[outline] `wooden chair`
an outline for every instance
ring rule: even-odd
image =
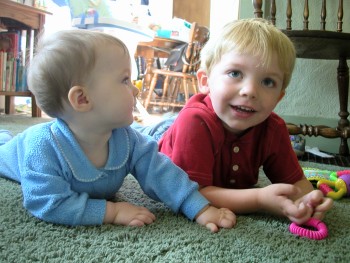
[[[152,69],[152,75],[153,75],[147,97],[146,98],[144,104],[146,111],[150,105],[157,106],[163,109],[169,110],[171,108],[179,108],[183,107],[190,97],[190,96],[198,93],[196,72],[200,64],[200,51],[209,38],[209,28],[199,25],[195,22],[191,24],[191,29],[189,35],[189,40],[187,49],[182,58],[183,63],[182,72],[178,72],[172,71],[169,67],[164,69]],[[162,90],[162,95],[158,96],[154,91],[157,84],[160,79],[163,79]]]
[[[301,134],[311,136],[320,136],[328,138],[341,138],[339,150],[340,155],[349,156],[349,148],[346,140],[350,137],[350,126],[348,118],[349,114],[348,109],[349,75],[349,70],[346,59],[350,59],[350,33],[344,33],[342,28],[344,11],[343,10],[343,0],[338,1],[337,23],[335,28],[331,31],[326,30],[326,23],[327,5],[326,0],[316,1],[320,3],[319,9],[310,11],[308,0],[304,0],[304,7],[303,14],[297,15],[293,12],[291,0],[287,0],[286,21],[286,28],[281,30],[294,42],[296,48],[297,58],[329,60],[338,60],[337,76],[340,110],[339,114],[340,119],[336,128],[331,128],[327,126],[323,125],[314,126],[310,125],[297,125],[289,123],[287,124],[289,132],[294,135]],[[276,26],[276,4],[280,4],[281,1],[270,0],[271,5],[267,9],[270,13],[269,20]],[[320,29],[309,29],[309,14],[320,16]],[[253,0],[254,11],[255,17],[262,17],[263,13],[262,9],[263,5],[263,0]],[[292,29],[292,15],[303,20],[303,28],[298,30]],[[332,4],[337,4],[336,1],[332,0]],[[303,0],[297,0],[300,2]]]

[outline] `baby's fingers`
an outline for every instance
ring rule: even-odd
[[[205,225],[210,231],[214,233],[219,231],[219,228],[232,228],[236,223],[236,217],[234,213],[228,209],[224,208],[220,208],[219,211],[220,215],[216,221],[217,222],[210,222]]]
[[[234,213],[228,209],[224,208],[217,209],[217,208],[210,206],[205,210],[205,211],[200,214],[196,220],[199,224],[207,227],[212,232],[217,232],[221,227],[224,228],[231,228],[235,225],[236,221],[236,217]]]
[[[128,225],[131,226],[142,226],[150,224],[154,222],[155,221],[155,217],[154,214],[153,214],[147,210],[148,211],[143,211],[143,213],[138,214],[132,219]]]
[[[219,231],[219,229],[217,225],[213,223],[208,223],[205,225],[207,229],[208,229],[213,233],[215,233]]]
[[[220,214],[220,218],[218,223],[219,227],[228,228],[232,228],[236,223],[236,216],[233,212],[226,208],[221,208],[220,210],[219,208]]]

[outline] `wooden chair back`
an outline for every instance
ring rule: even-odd
[[[327,0],[322,0],[322,4],[319,10],[311,10],[316,12],[320,17],[320,30],[324,31],[326,30]],[[343,6],[343,0],[339,0],[338,2],[337,23],[337,27],[329,31],[342,32],[343,18],[344,13]],[[310,13],[315,13],[310,11],[309,6],[309,0],[304,0],[304,8],[302,18],[303,16],[303,26],[302,30],[309,30],[309,17]],[[286,30],[293,30],[292,25],[292,14],[293,16],[292,2],[291,0],[287,0],[286,17]],[[254,15],[261,18],[263,15],[262,6],[263,8],[263,0],[253,0],[254,11]],[[269,10],[270,16],[269,20],[276,26],[276,0],[271,0]]]
[[[285,0],[286,2],[270,0],[270,7],[265,7],[262,0],[253,0],[254,13],[255,17],[263,17],[263,9],[269,11],[269,20],[275,25],[278,16],[276,5],[286,3],[286,22],[285,29],[281,30],[291,39],[295,46],[296,50],[296,56],[300,58],[330,60],[339,60],[338,67],[333,69],[337,76],[336,76],[338,87],[339,102],[340,110],[338,114],[340,118],[336,128],[331,128],[327,126],[321,125],[314,126],[310,125],[297,125],[289,123],[287,126],[290,134],[301,134],[311,136],[320,136],[328,138],[340,138],[339,154],[344,155],[350,155],[347,139],[350,138],[350,123],[348,119],[349,113],[348,108],[349,86],[349,68],[346,61],[350,58],[350,32],[343,32],[343,17],[345,16],[344,9],[343,0],[333,0],[328,2],[332,8],[334,17],[331,21],[337,21],[333,25],[329,26],[326,20],[328,12],[326,0],[310,1],[310,6],[314,7],[317,6],[316,10],[310,9],[308,0],[295,0],[293,3],[303,4],[304,6],[302,14],[294,14],[291,0]],[[320,27],[315,29],[309,27],[309,17],[313,23],[315,15],[320,17]],[[294,28],[292,17],[296,17],[304,20],[298,24],[302,24],[302,28]]]
[[[189,34],[188,46],[182,57],[183,64],[181,72],[174,71],[169,68],[163,69],[153,69],[152,72],[153,75],[147,97],[144,102],[144,106],[147,111],[149,105],[157,106],[166,109],[172,108],[173,109],[183,107],[190,97],[190,96],[198,93],[196,72],[200,65],[200,53],[209,38],[209,30],[206,26],[201,26],[196,22],[192,22]],[[155,98],[154,91],[160,77],[163,77],[162,94],[160,98]]]
[[[204,26],[200,26],[197,22],[193,22],[191,26],[191,29],[189,35],[188,47],[182,59],[184,64],[183,67],[182,72],[184,73],[193,74],[198,70],[200,63],[200,54],[201,50],[209,38],[209,30],[208,28]]]

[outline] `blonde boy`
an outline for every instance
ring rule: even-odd
[[[330,198],[324,198],[321,192],[313,189],[312,185],[305,177],[292,148],[285,122],[273,110],[285,95],[285,90],[289,83],[295,62],[295,49],[288,37],[270,23],[262,19],[247,19],[230,22],[215,37],[211,37],[201,53],[202,62],[201,67],[197,73],[199,87],[202,93],[192,97],[159,142],[159,150],[168,155],[174,162],[188,173],[191,179],[199,183],[201,192],[215,207],[226,207],[238,214],[261,211],[284,216],[298,223],[303,223],[311,217],[323,218],[324,214],[332,205]],[[258,181],[259,170],[261,166],[272,184],[263,188],[252,188]]]

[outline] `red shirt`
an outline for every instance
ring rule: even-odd
[[[257,183],[260,166],[272,183],[286,183],[293,184],[302,179],[303,173],[292,147],[284,119],[273,113],[263,122],[258,125],[247,130],[243,135],[237,136],[224,128],[221,121],[215,113],[209,95],[199,94],[192,97],[179,114],[174,123],[167,131],[159,142],[159,150],[170,157],[175,163],[188,173],[190,178],[203,186],[212,185],[227,188],[248,188],[253,186]]]

